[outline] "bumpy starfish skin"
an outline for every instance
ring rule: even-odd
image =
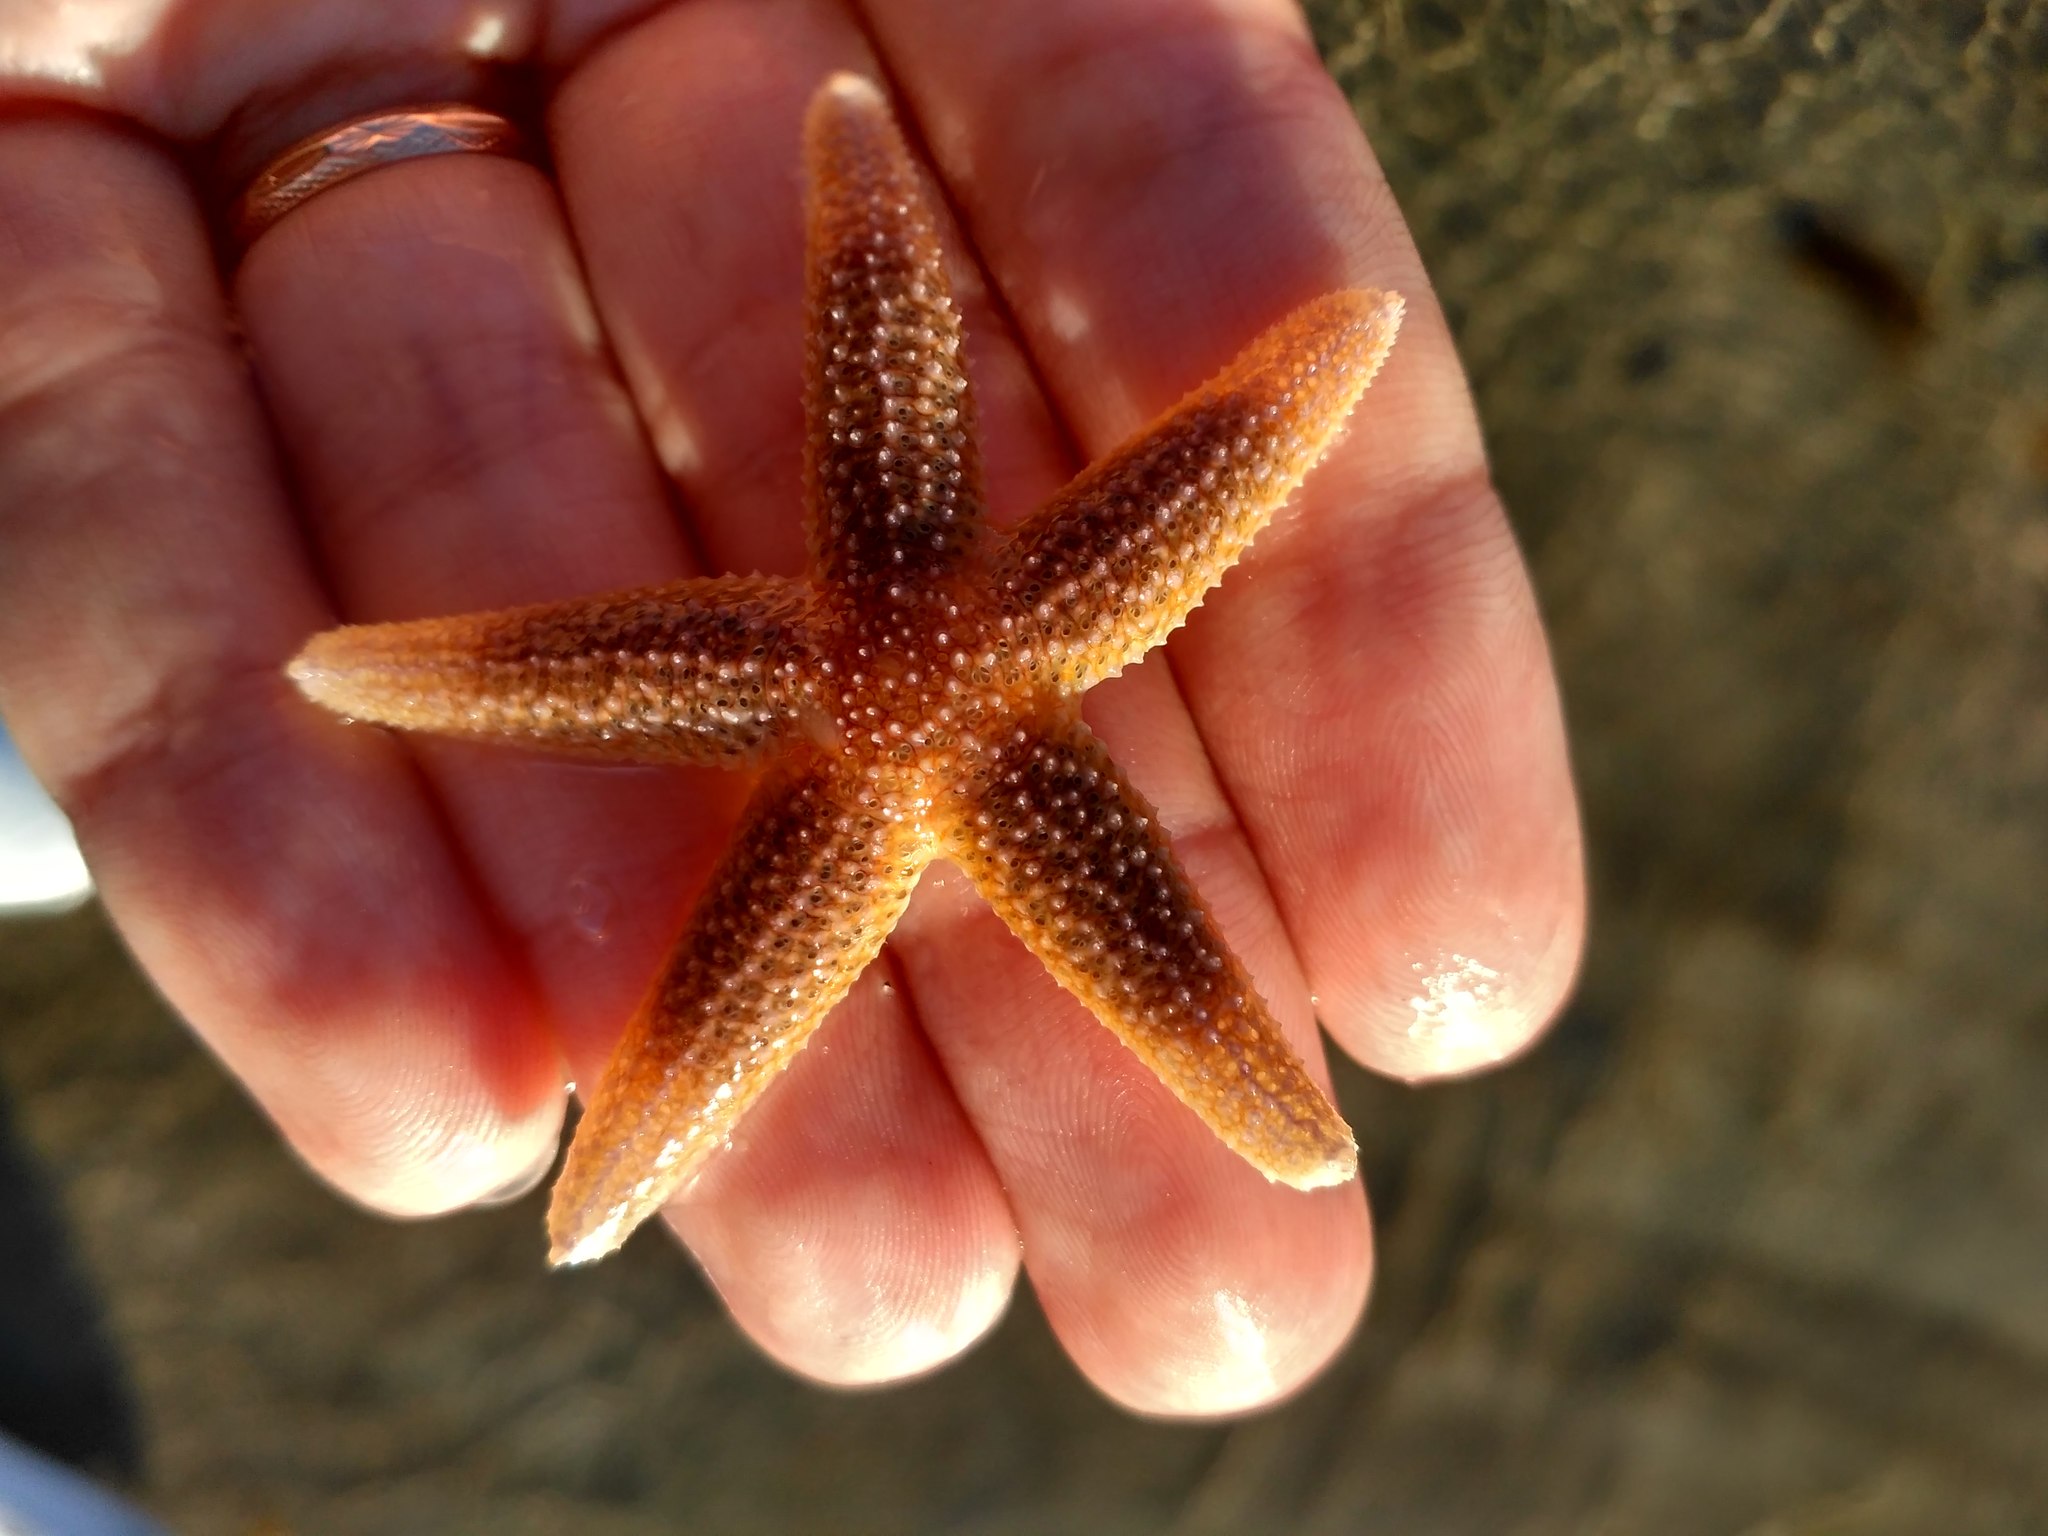
[[[718,578],[502,613],[334,630],[313,639],[289,670],[310,697],[345,715],[412,729],[516,741],[632,762],[771,762],[678,945],[620,1042],[574,1139],[548,1215],[554,1262],[601,1257],[673,1194],[793,1056],[877,953],[931,859],[953,859],[1032,952],[1232,1148],[1272,1178],[1306,1189],[1351,1178],[1356,1154],[1348,1129],[1295,1055],[1183,873],[1154,815],[1079,719],[1079,693],[1134,661],[1182,622],[1322,455],[1391,347],[1402,309],[1398,296],[1366,290],[1327,294],[1285,317],[1213,380],[1088,471],[1008,537],[987,528],[959,324],[918,176],[880,93],[846,75],[823,87],[809,110],[807,450],[811,579]]]

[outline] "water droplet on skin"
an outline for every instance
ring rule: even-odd
[[[1496,1060],[1502,1052],[1495,1041],[1495,1019],[1507,999],[1503,972],[1472,957],[1453,952],[1431,964],[1418,961],[1411,967],[1421,979],[1420,991],[1408,1001],[1414,1014],[1405,1031],[1409,1039],[1464,1060]]]

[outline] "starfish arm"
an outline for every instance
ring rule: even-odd
[[[663,972],[620,1041],[578,1127],[547,1215],[553,1264],[602,1258],[672,1196],[792,1058],[876,955],[902,913],[931,849],[921,828],[880,815],[849,776],[815,756],[771,774],[757,791]]]
[[[982,489],[960,320],[952,299],[936,228],[907,148],[879,90],[866,80],[842,73],[818,91],[807,118],[808,231],[806,408],[811,549],[816,571],[864,601],[901,600],[923,579],[954,567],[977,536]]]
[[[982,771],[973,776],[941,851],[964,867],[994,909],[1065,988],[1076,996],[1232,1149],[1272,1179],[1304,1189],[1343,1182],[1356,1172],[1356,1149],[1348,1128],[1286,1041],[1239,961],[1231,954],[1173,853],[1152,809],[1121,777],[1107,752],[1078,719],[1047,716],[1022,722],[998,743]]]
[[[698,579],[581,600],[439,619],[344,627],[317,635],[288,666],[288,673],[308,698],[349,717],[437,734],[511,741],[570,753],[638,763],[734,763],[785,735],[804,709],[812,649],[804,631],[813,593],[801,583],[757,576]]]
[[[1403,307],[1398,294],[1350,289],[1317,298],[1276,323],[1216,376],[1118,449],[1094,464],[1016,531],[998,560],[998,580],[1017,662],[1040,683],[1076,693],[1132,664],[1183,622],[1324,454],[1392,347]]]

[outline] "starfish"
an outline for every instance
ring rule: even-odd
[[[858,76],[834,76],[808,109],[806,448],[809,579],[730,575],[495,613],[340,628],[315,636],[287,669],[304,694],[344,716],[413,730],[504,740],[620,762],[757,765],[760,781],[682,936],[618,1044],[574,1137],[549,1207],[551,1263],[606,1255],[690,1179],[878,954],[928,862],[954,861],[1024,945],[1227,1144],[1271,1179],[1305,1189],[1349,1180],[1357,1167],[1351,1132],[1293,1051],[1183,872],[1157,818],[1080,719],[1081,694],[1137,660],[1184,621],[1325,452],[1392,345],[1403,303],[1368,289],[1330,293],[1286,315],[1233,362],[1005,535],[986,524],[972,403],[941,246],[917,171],[880,90]]]

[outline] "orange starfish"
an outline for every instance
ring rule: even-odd
[[[1137,660],[1184,620],[1325,451],[1393,343],[1402,301],[1377,291],[1340,291],[1307,304],[1007,536],[986,527],[970,394],[940,245],[911,160],[880,92],[858,77],[837,76],[809,110],[807,483],[811,579],[723,577],[498,613],[337,629],[315,637],[288,669],[307,696],[347,716],[418,730],[510,740],[626,762],[742,764],[776,752],[664,971],[620,1040],[572,1144],[548,1212],[553,1263],[600,1258],[672,1195],[790,1060],[883,946],[926,863],[943,856],[960,865],[1019,939],[1233,1149],[1271,1178],[1305,1189],[1350,1179],[1357,1159],[1349,1130],[1295,1055],[1184,875],[1156,819],[1079,718],[1082,691]]]

